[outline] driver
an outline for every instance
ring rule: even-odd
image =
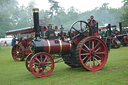
[[[90,26],[90,30],[89,28],[90,35],[95,36],[99,35],[97,33],[97,28],[95,27],[96,25],[96,20],[94,20],[94,16],[90,16],[90,21],[88,23]]]

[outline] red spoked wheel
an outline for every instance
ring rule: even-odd
[[[125,36],[125,41],[123,37],[122,41],[122,45],[125,47],[128,46],[128,37]]]
[[[25,64],[27,69],[29,69],[27,70],[31,72],[30,65],[30,61],[32,57],[32,56],[31,52],[26,58]]]
[[[43,52],[41,52],[36,54],[31,58],[30,63],[30,69],[33,74],[38,77],[44,77],[48,76],[53,72],[54,68],[54,61],[52,57],[50,57],[52,56],[48,54]]]
[[[106,63],[108,56],[108,52],[107,47],[104,42],[100,39],[96,37],[88,37],[86,38],[85,38],[79,42],[79,44],[77,46],[76,57],[79,57],[79,60],[84,68],[91,71],[96,71],[102,68]]]
[[[12,56],[15,61],[20,61],[24,60],[25,52],[25,50],[23,46],[18,44],[17,44],[13,46],[12,51]]]

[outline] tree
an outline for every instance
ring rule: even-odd
[[[128,0],[124,0],[123,2],[124,4],[122,8],[123,10],[123,14],[121,18],[122,20],[123,26],[128,26]]]
[[[13,29],[14,21],[12,17],[13,17],[13,15],[17,9],[18,5],[17,1],[15,0],[0,0],[0,10],[1,8],[0,13],[0,34],[3,36],[5,36],[5,31],[10,30],[8,29]]]
[[[15,23],[14,28],[15,29],[23,28],[26,27],[34,25],[33,24],[32,20],[33,21],[32,17],[33,19],[32,12],[32,8],[31,7],[27,7],[21,6],[19,7],[18,8],[13,17],[14,22],[15,21],[14,25]]]

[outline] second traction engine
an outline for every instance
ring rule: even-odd
[[[33,9],[34,25],[35,37],[31,43],[31,53],[27,56],[25,64],[26,64],[26,68],[36,76],[39,77],[45,77],[50,75],[53,71],[54,67],[54,63],[56,63],[56,62],[53,57],[52,54],[57,55],[59,55],[59,58],[62,58],[65,63],[66,64],[71,67],[73,68],[76,67],[83,67],[88,70],[92,71],[96,71],[102,68],[106,63],[108,56],[108,50],[110,46],[106,46],[106,44],[102,40],[97,37],[87,35],[88,33],[86,28],[84,31],[82,26],[85,26],[90,27],[90,26],[87,22],[83,21],[77,21],[72,24],[70,29],[68,39],[64,39],[60,38],[61,39],[54,37],[55,33],[53,30],[49,29],[48,30],[46,33],[45,31],[47,39],[46,37],[45,39],[43,35],[42,39],[40,36],[45,34],[40,34],[39,25],[39,13],[38,15],[39,9]],[[80,29],[76,29],[76,27],[80,27]],[[49,28],[51,28],[50,26]],[[42,33],[44,33],[43,31]],[[62,32],[61,34],[63,34]]]

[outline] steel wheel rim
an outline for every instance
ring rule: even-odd
[[[14,45],[12,49],[12,56],[15,61],[19,61],[23,60],[22,54],[23,56],[23,49],[19,46],[21,45]]]
[[[46,53],[41,52],[36,54],[31,58],[30,63],[30,67],[31,71],[35,76],[40,77],[44,77],[48,76],[53,72],[54,68],[54,61],[50,55]]]
[[[82,64],[84,67],[85,68],[88,70],[95,71],[101,69],[106,63],[108,56],[108,51],[106,46],[103,41],[95,37],[90,37],[92,38],[88,38],[82,43],[79,53],[80,60]],[[88,42],[89,45],[87,45]]]
[[[27,69],[29,69],[27,70],[31,72],[30,65],[30,61],[32,56],[31,52],[26,58],[25,64]]]

